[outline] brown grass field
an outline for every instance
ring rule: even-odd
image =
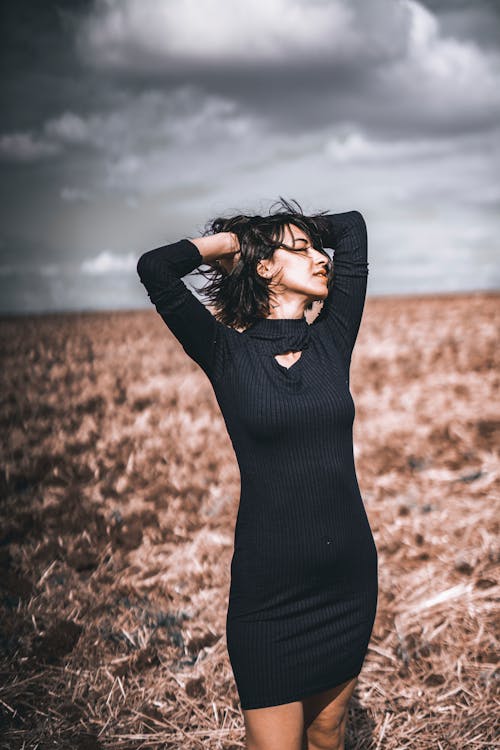
[[[63,748],[78,750],[160,748],[231,750],[245,747],[243,721],[225,645],[225,622],[234,529],[239,496],[239,474],[234,453],[208,379],[188,357],[152,307],[145,311],[6,317],[0,320],[2,371],[0,420],[2,428],[0,559],[0,747],[8,750]],[[379,553],[379,605],[369,650],[349,709],[346,750],[492,750],[499,734],[498,667],[498,551],[500,295],[486,293],[368,298],[352,364],[351,389],[356,405],[354,440],[358,479]]]

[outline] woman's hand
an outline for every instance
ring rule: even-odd
[[[230,237],[231,249],[227,252],[221,255],[216,259],[215,264],[216,266],[221,267],[229,274],[241,257],[241,253],[238,236],[232,232],[227,233]]]
[[[214,234],[193,239],[191,242],[197,246],[204,260],[204,263],[214,268],[222,267],[229,273],[239,259],[240,255],[240,247],[238,238],[236,234],[232,232],[219,232]]]

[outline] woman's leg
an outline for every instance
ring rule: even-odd
[[[304,720],[307,737],[307,750],[344,750],[345,733],[348,704],[354,690],[358,678],[357,676],[333,688],[303,699]]]
[[[246,732],[246,750],[303,750],[304,724],[303,706],[301,700],[281,705],[257,709],[243,710]]]

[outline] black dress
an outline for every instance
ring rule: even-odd
[[[360,212],[329,214],[330,232],[322,237],[324,246],[334,249],[334,283],[319,315],[311,325],[303,319],[260,319],[242,333],[219,322],[180,279],[204,262],[195,244],[186,239],[144,253],[138,261],[137,271],[160,315],[191,358],[199,364],[209,378],[232,442],[241,475],[241,491],[235,530],[226,631],[228,652],[243,710],[288,703],[340,684],[361,672],[376,613],[378,589],[378,555],[356,477],[352,431],[355,409],[349,388],[350,360],[362,317],[368,274],[366,225]],[[273,355],[289,350],[302,350],[300,358],[287,369]]]

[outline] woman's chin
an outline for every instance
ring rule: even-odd
[[[326,287],[324,291],[322,294],[316,294],[312,299],[313,302],[323,302],[328,296],[328,290]]]

